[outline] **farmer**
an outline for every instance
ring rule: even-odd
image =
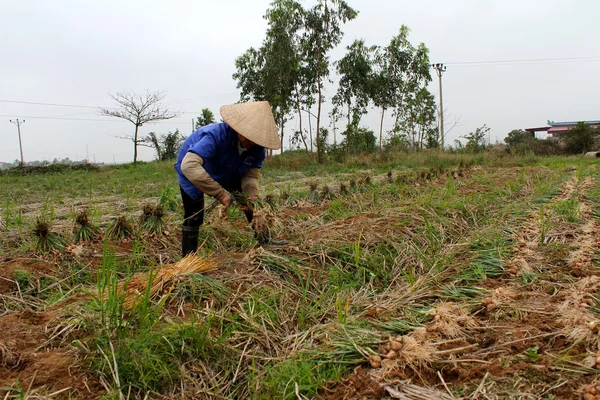
[[[204,212],[204,194],[214,197],[227,208],[232,204],[232,194],[238,202],[246,200],[246,204],[241,204],[249,224],[253,218],[253,212],[250,201],[257,199],[259,190],[258,181],[261,167],[266,155],[265,148],[276,150],[280,148],[280,142],[271,108],[267,101],[260,101],[221,106],[220,113],[224,122],[207,125],[196,130],[185,140],[179,152],[175,166],[178,176],[184,208],[184,220],[182,228],[182,256],[197,251],[199,228],[203,224]],[[255,234],[258,240],[264,243],[276,242],[269,237]]]

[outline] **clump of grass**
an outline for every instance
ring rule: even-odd
[[[165,213],[162,205],[150,203],[146,203],[143,207],[139,222],[141,228],[146,231],[153,235],[159,235],[163,233],[165,227],[164,218]]]
[[[75,221],[76,224],[74,228],[74,240],[76,243],[81,241],[86,242],[90,241],[98,237],[99,232],[99,228],[97,226],[90,222],[87,208],[83,210],[76,216]]]
[[[51,223],[39,216],[34,227],[33,233],[37,240],[36,241],[35,249],[41,253],[46,253],[63,250],[65,245],[64,241],[56,232],[52,232],[52,228]]]
[[[134,227],[125,215],[121,215],[121,216],[114,220],[107,230],[107,237],[118,240],[126,239],[134,235]]]

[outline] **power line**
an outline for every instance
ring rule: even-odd
[[[455,66],[466,65],[474,65],[515,64],[537,63],[556,62],[584,61],[600,61],[600,56],[590,56],[586,57],[576,57],[554,58],[523,59],[503,60],[476,61],[454,62],[447,63],[445,64]]]
[[[108,122],[123,122],[123,119],[104,119],[82,118],[67,118],[48,116],[40,116],[4,115],[0,115],[0,117],[20,118],[39,119],[59,120],[70,121],[85,121]],[[162,121],[160,122],[152,122],[152,124],[169,124],[167,123],[176,124],[188,124],[188,122],[178,121]]]
[[[53,107],[68,107],[77,108],[98,109],[100,108],[115,109],[115,107],[106,107],[83,105],[67,104],[57,103],[35,102],[28,101],[6,100],[0,100],[0,103],[25,104],[28,105],[55,106]],[[239,94],[237,92],[235,93],[225,93],[207,96],[202,96],[180,100],[169,101],[163,102],[166,104],[185,102],[203,99],[207,99],[211,98],[227,96],[235,94]]]
[[[5,103],[25,104],[34,105],[52,106],[63,107],[84,108],[88,108],[97,109],[100,107],[94,106],[79,105],[65,104],[52,103],[32,102],[27,101],[5,100],[0,100],[0,102]]]

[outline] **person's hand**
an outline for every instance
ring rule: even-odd
[[[230,197],[229,193],[225,192],[220,198],[220,202],[224,205],[226,209],[229,208],[232,202],[231,195]]]

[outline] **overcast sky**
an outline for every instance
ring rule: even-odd
[[[27,121],[22,127],[23,149],[26,161],[68,157],[79,160],[86,157],[107,163],[132,161],[132,143],[114,137],[132,133],[133,124],[100,116],[94,107],[114,105],[108,94],[123,91],[165,90],[165,106],[184,113],[177,119],[142,127],[142,134],[154,131],[160,134],[178,129],[187,136],[191,130],[191,122],[205,106],[217,114],[220,106],[238,101],[238,90],[231,76],[234,71],[234,59],[251,46],[259,47],[267,25],[262,17],[269,4],[269,0],[215,0],[211,1],[105,0],[100,1],[62,0],[0,0],[0,161],[13,161],[20,157],[17,129],[8,119],[23,118]],[[511,129],[545,126],[547,120],[563,121],[600,119],[600,23],[600,0],[426,0],[347,0],[359,13],[358,18],[344,26],[345,36],[342,45],[332,53],[332,61],[343,57],[345,46],[360,37],[370,45],[386,45],[403,23],[411,29],[410,40],[415,45],[423,41],[430,50],[431,62],[444,62],[449,68],[443,79],[444,106],[447,120],[459,119],[462,123],[450,132],[447,143],[484,124],[491,128],[491,139],[501,141]],[[378,131],[378,113],[375,109],[363,122],[373,130]],[[151,160],[154,155],[152,149],[142,149],[140,159]],[[83,107],[43,106],[15,102],[64,104]],[[503,61],[538,59],[546,61],[497,63]],[[429,88],[438,98],[436,77]],[[332,97],[334,88],[328,88],[327,96]],[[384,127],[391,127],[392,121],[389,117]],[[296,126],[292,120],[288,133]]]

